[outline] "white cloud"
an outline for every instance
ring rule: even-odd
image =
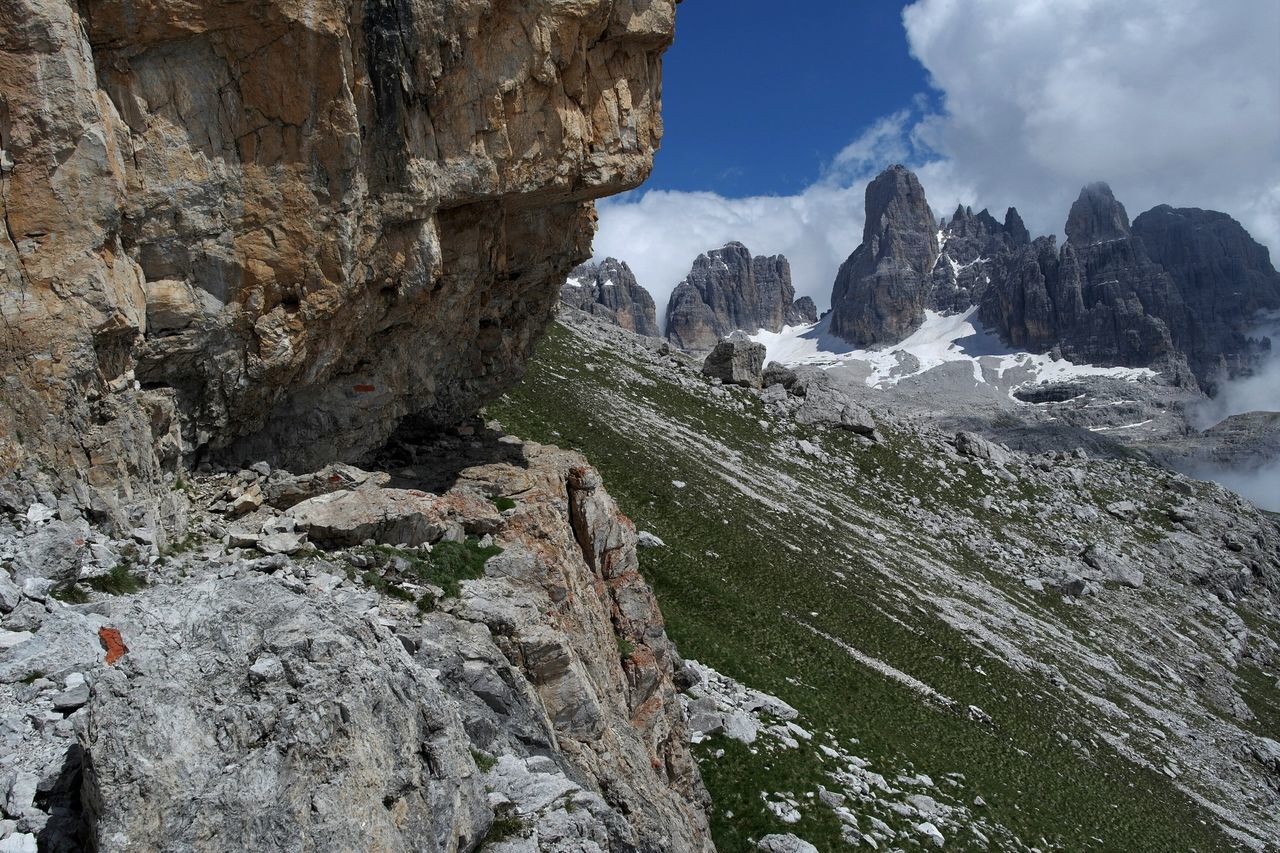
[[[971,188],[957,182],[952,164],[937,160],[920,165],[917,150],[910,141],[913,112],[905,110],[882,119],[842,150],[818,181],[797,195],[729,198],[710,192],[638,191],[599,201],[600,225],[593,248],[596,259],[612,256],[628,261],[639,281],[655,298],[661,323],[669,294],[686,275],[697,255],[733,240],[744,243],[754,254],[783,254],[790,260],[797,296],[810,295],[821,308],[826,308],[837,269],[861,241],[866,183],[888,163],[912,161],[926,185],[937,212],[950,212],[958,201],[971,195]]]
[[[1133,216],[1159,203],[1219,209],[1237,217],[1260,241],[1280,247],[1280,2],[1273,0],[997,0],[919,0],[903,12],[909,43],[943,97],[941,113],[923,119],[916,129],[917,139],[948,159],[974,184],[980,202],[1015,203],[1034,233],[1060,233],[1071,201],[1083,183],[1107,180]]]
[[[837,267],[860,242],[865,182],[884,167],[902,161],[917,171],[936,215],[949,215],[958,202],[991,209],[998,218],[1008,205],[1016,205],[1033,233],[1061,233],[1069,207],[1083,183],[1106,179],[1133,216],[1159,203],[1219,209],[1237,218],[1264,244],[1280,249],[1280,4],[1272,0],[980,0],[918,0],[903,12],[908,41],[941,97],[941,110],[927,113],[923,97],[876,122],[835,156],[821,179],[798,195],[729,199],[716,194],[644,190],[602,202],[596,257],[611,255],[627,260],[663,310],[667,297],[699,253],[736,238],[758,254],[785,253],[791,261],[797,292],[826,307]]]

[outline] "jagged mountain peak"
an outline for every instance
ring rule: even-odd
[[[739,329],[753,333],[761,329],[776,332],[784,326],[816,322],[816,307],[811,299],[796,300],[789,261],[784,255],[754,256],[742,242],[730,241],[722,247],[702,253],[695,259],[687,276],[674,290],[668,303],[666,330],[667,338],[678,347],[693,352],[710,351],[720,339]]]
[[[928,241],[936,258],[937,246],[933,225],[934,221],[923,187],[915,174],[902,165],[893,165],[881,173],[868,185],[865,195],[865,216],[863,243],[898,232],[919,230],[930,237]]]
[[[1131,233],[1129,220],[1124,207],[1115,197],[1109,185],[1099,181],[1084,186],[1070,210],[1065,228],[1069,243],[1077,247],[1128,237]]]
[[[600,262],[582,264],[571,272],[560,292],[560,301],[571,307],[591,313],[607,321],[641,335],[656,336],[660,334],[656,317],[656,304],[650,294],[637,281],[629,265],[624,261],[611,257],[607,257]]]

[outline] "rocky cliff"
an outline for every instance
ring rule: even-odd
[[[1131,228],[1134,235],[1142,240],[1150,258],[1164,268],[1182,294],[1188,322],[1171,328],[1174,339],[1202,381],[1210,385],[1219,374],[1227,375],[1246,370],[1260,350],[1260,341],[1252,340],[1251,330],[1242,321],[1280,308],[1280,274],[1273,268],[1268,250],[1257,243],[1237,221],[1224,213],[1194,208],[1173,208],[1162,204],[1136,217]]]
[[[1059,249],[1053,237],[1031,238],[1016,209],[1010,207],[1002,223],[984,210],[976,214],[962,206],[935,231],[924,191],[909,170],[894,165],[869,184],[863,242],[841,268],[833,289],[831,331],[859,347],[899,342],[920,326],[927,310],[954,315],[976,307],[980,320],[1011,346],[1038,352],[1052,351],[1071,360],[1096,364],[1156,367],[1183,384],[1211,387],[1220,375],[1246,371],[1266,345],[1249,337],[1254,323],[1264,312],[1280,309],[1280,281],[1267,252],[1234,220],[1222,213],[1160,206],[1141,215],[1131,227],[1127,212],[1104,182],[1084,187],[1066,218],[1067,242]]]
[[[583,264],[572,271],[560,291],[561,302],[574,308],[591,313],[637,334],[656,337],[660,335],[656,317],[656,305],[651,295],[637,281],[631,269],[625,262],[606,257],[600,264]]]
[[[840,267],[832,293],[831,333],[859,346],[895,342],[907,336],[921,322],[929,294],[928,279],[938,258],[938,229],[917,176],[898,164],[882,172],[866,189],[866,211],[862,243]]]
[[[564,275],[589,254],[594,198],[639,184],[660,138],[660,56],[673,35],[671,0],[499,3],[482,0],[370,0],[360,3],[0,0],[0,377],[0,848],[7,850],[284,849],[709,851],[705,797],[675,692],[680,664],[637,563],[635,530],[582,457],[506,437],[464,420],[514,381],[554,310]]]
[[[808,296],[796,301],[789,261],[783,256],[754,256],[742,243],[730,242],[723,247],[700,255],[694,262],[688,276],[675,288],[668,302],[666,317],[666,335],[671,342],[685,350],[703,352],[711,350],[720,339],[739,329],[753,334],[761,329],[776,332],[785,326],[816,322],[816,306]]]
[[[259,464],[252,470],[193,476],[182,487],[193,503],[191,532],[179,543],[158,546],[154,531],[139,529],[121,540],[92,529],[68,510],[35,504],[23,514],[0,516],[0,558],[17,573],[0,567],[0,735],[6,758],[0,769],[0,845],[38,838],[44,850],[271,849],[710,851],[702,789],[673,680],[680,666],[652,594],[638,573],[636,532],[581,456],[480,430],[473,436],[443,436],[424,444],[402,435],[387,458],[397,478],[340,465],[303,477]]]
[[[231,3],[5,0],[0,45],[0,176],[4,405],[0,407],[0,475],[21,472],[26,483],[79,472],[112,501],[125,501],[180,456],[270,460],[305,467],[367,454],[410,412],[434,424],[452,424],[512,383],[553,309],[565,273],[587,256],[595,197],[633,187],[647,175],[660,134],[660,55],[673,36],[674,3],[669,0],[494,5],[486,0],[395,0]]]

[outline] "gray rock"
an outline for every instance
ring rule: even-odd
[[[65,713],[73,711],[87,704],[90,698],[90,686],[82,680],[79,683],[55,695],[52,700],[52,706],[55,710]]]
[[[706,359],[701,370],[704,374],[721,380],[726,383],[756,388],[762,387],[762,373],[766,349],[763,344],[739,340],[725,340],[718,343]]]
[[[23,595],[33,600],[43,602],[47,600],[51,593],[55,585],[54,580],[48,578],[38,577],[28,577],[23,583],[22,591]]]
[[[820,372],[810,373],[799,379],[794,387],[803,393],[803,401],[794,413],[795,420],[802,424],[824,424],[837,427],[869,437],[875,436],[875,423],[867,409],[850,398],[849,394],[824,372]]]
[[[1086,563],[1103,574],[1105,579],[1134,589],[1142,587],[1145,579],[1144,573],[1127,559],[1107,544],[1099,542],[1090,546],[1082,556]]]
[[[631,269],[626,263],[610,257],[598,264],[586,263],[574,269],[560,290],[560,302],[580,310],[585,311],[639,335],[655,337],[661,335],[656,318],[656,305],[651,295],[637,282]]]
[[[55,585],[72,583],[78,578],[81,566],[91,558],[87,543],[90,537],[90,530],[86,522],[70,523],[54,519],[22,539],[20,547],[12,562],[15,581],[19,584],[30,578],[48,579]]]
[[[0,853],[37,853],[38,849],[36,835],[29,833],[22,832],[12,834],[0,840]]]
[[[305,536],[297,533],[281,532],[276,532],[261,537],[256,543],[257,548],[267,554],[277,554],[290,555],[296,553],[303,548],[305,541]]]
[[[771,360],[765,367],[762,374],[762,382],[764,386],[780,385],[789,390],[797,381],[796,371]]]
[[[287,509],[307,499],[334,492],[352,490],[367,486],[383,486],[389,481],[390,477],[386,472],[371,472],[343,463],[332,463],[313,473],[295,476],[279,471],[265,482],[262,487],[266,504],[279,509]]]
[[[757,849],[771,853],[818,853],[818,849],[813,845],[799,838],[793,834],[787,833],[785,834],[772,834],[762,837],[756,844]]]
[[[689,274],[672,292],[666,311],[666,334],[671,343],[689,352],[705,352],[715,347],[719,340],[739,330],[751,335],[763,329],[777,333],[784,325],[815,321],[806,318],[817,313],[811,300],[795,302],[789,262],[782,256],[753,256],[742,243],[730,242],[723,247],[700,255],[694,262]]]
[[[665,547],[665,542],[653,533],[646,531],[639,531],[637,535],[637,546],[641,548],[648,548]]]
[[[326,546],[355,546],[368,540],[395,545],[418,545],[439,540],[448,530],[436,506],[436,499],[432,496],[410,490],[367,488],[351,491],[338,491],[305,500],[286,511],[313,541]]]
[[[968,432],[960,432],[955,436],[954,443],[956,449],[961,455],[976,459],[988,461],[998,465],[1007,465],[1012,459],[1012,455],[1008,450],[974,433]]]
[[[21,598],[21,591],[19,587],[11,578],[7,570],[0,566],[0,613],[7,613],[13,610],[18,604]]]

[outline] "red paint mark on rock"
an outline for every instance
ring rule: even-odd
[[[106,664],[113,664],[128,652],[128,647],[123,641],[120,631],[113,627],[101,627],[98,632],[101,644],[106,651]]]
[[[359,393],[367,393],[374,392],[376,389],[374,385],[368,384],[354,384],[354,390]]]

